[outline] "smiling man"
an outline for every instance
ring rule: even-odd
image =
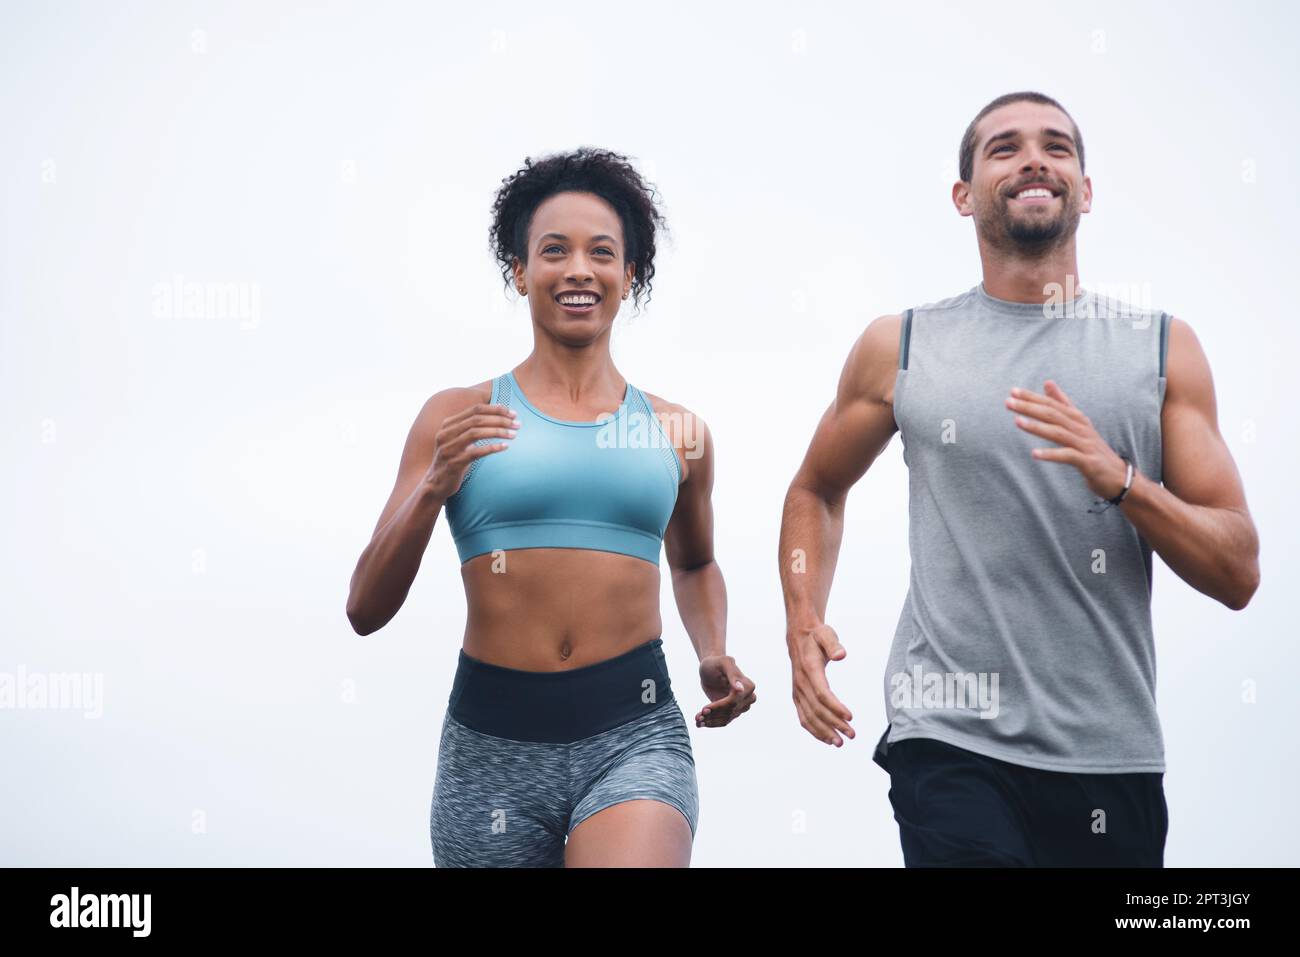
[[[1093,198],[1079,128],[1058,102],[1037,92],[1001,96],[979,112],[963,136],[953,205],[975,224],[983,282],[957,296],[872,321],[855,344],[785,501],[780,558],[796,707],[803,727],[827,745],[855,737],[851,713],[830,690],[824,668],[846,652],[824,618],[850,490],[898,430],[909,470],[911,574],[884,678],[887,725],[873,757],[891,776],[890,796],[907,866],[1000,865],[1162,866],[1168,818],[1163,788],[1164,745],[1156,707],[1156,664],[1150,604],[1153,548],[1187,584],[1234,610],[1244,608],[1259,585],[1258,542],[1235,464],[1219,432],[1210,366],[1188,324],[1080,288],[1075,233]]]

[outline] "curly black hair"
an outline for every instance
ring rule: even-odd
[[[625,260],[634,264],[632,292],[634,306],[639,307],[643,292],[648,303],[655,271],[656,229],[667,230],[666,222],[656,203],[657,191],[654,185],[647,183],[624,155],[593,147],[582,147],[570,152],[525,159],[523,167],[503,180],[493,202],[489,245],[499,265],[505,285],[512,288],[514,258],[526,264],[528,231],[536,208],[549,197],[565,190],[593,193],[609,203],[620,218],[624,234]]]

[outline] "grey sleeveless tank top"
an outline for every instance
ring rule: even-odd
[[[1156,662],[1150,609],[1152,550],[1117,506],[1090,513],[1096,499],[1075,466],[1031,458],[1031,449],[1057,445],[1019,429],[1005,401],[1014,385],[1044,394],[1044,380],[1054,379],[1110,445],[1146,477],[1158,482],[1162,474],[1161,424],[1169,316],[1088,292],[1055,308],[995,299],[979,285],[964,294],[904,312],[893,408],[909,472],[911,573],[885,676],[887,728],[878,745],[877,758],[886,756],[889,742],[928,737],[1018,765],[1056,771],[1093,773],[1164,772],[1164,747],[1156,706]]]

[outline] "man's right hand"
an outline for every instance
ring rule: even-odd
[[[843,660],[847,653],[833,629],[824,623],[810,628],[792,629],[786,636],[792,664],[793,697],[801,725],[812,735],[825,743],[838,747],[843,745],[842,735],[852,738],[857,736],[851,725],[852,713],[831,691],[825,673],[827,662]]]

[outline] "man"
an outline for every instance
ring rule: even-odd
[[[1168,821],[1163,789],[1164,747],[1155,701],[1155,662],[1150,610],[1152,548],[1186,583],[1233,609],[1244,608],[1259,585],[1258,542],[1235,464],[1219,433],[1210,368],[1191,327],[1179,319],[1080,290],[1074,234],[1093,194],[1077,124],[1058,103],[1040,93],[1021,92],[999,97],[979,112],[963,138],[953,204],[975,222],[983,282],[960,296],[874,320],[856,341],[784,504],[780,559],[796,707],[803,728],[830,745],[855,736],[851,713],[829,689],[824,667],[846,652],[824,617],[841,536],[846,494],[899,430],[909,471],[911,575],[885,676],[887,726],[873,757],[888,773],[906,866],[1001,865],[1161,866]]]

